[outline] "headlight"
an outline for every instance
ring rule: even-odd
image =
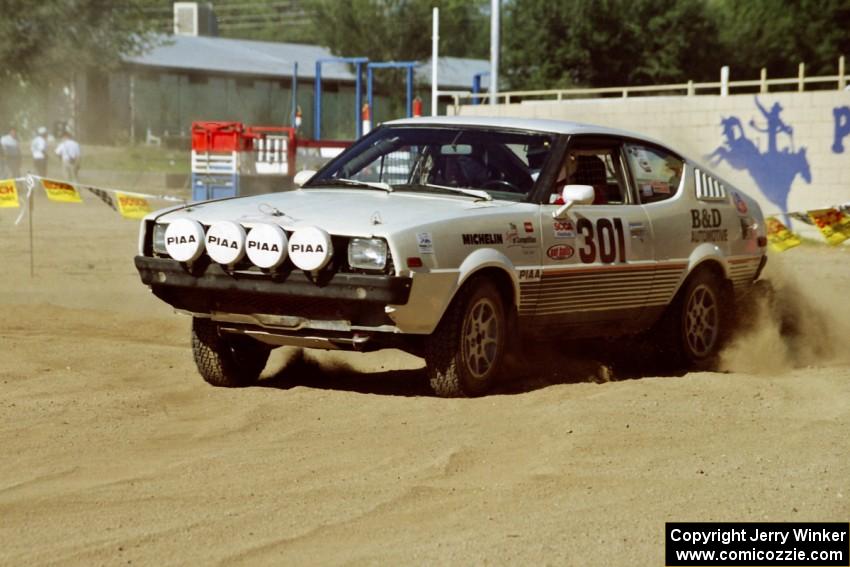
[[[168,253],[165,244],[165,235],[168,225],[156,223],[153,230],[152,243],[154,253],[162,255],[167,255]]]
[[[369,239],[355,238],[350,241],[348,249],[348,263],[353,268],[368,270],[384,270],[387,260],[387,245],[385,241],[380,239]]]

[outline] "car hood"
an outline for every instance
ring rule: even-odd
[[[466,216],[472,211],[505,207],[517,204],[509,201],[485,201],[463,196],[449,196],[404,192],[389,193],[380,190],[308,189],[240,198],[203,202],[149,216],[160,222],[169,222],[178,218],[190,218],[206,224],[222,221],[234,221],[246,225],[263,222],[277,224],[286,229],[294,229],[303,226],[318,226],[333,234],[364,236],[384,234],[418,225],[451,220]]]

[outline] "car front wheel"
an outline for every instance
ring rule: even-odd
[[[217,326],[213,321],[203,318],[193,318],[192,333],[192,346],[194,359],[199,372],[206,382],[215,386],[226,387],[243,387],[255,383],[266,364],[270,351],[267,346],[249,337],[234,335],[220,334]]]
[[[477,396],[487,392],[497,380],[503,363],[507,333],[504,303],[498,289],[490,282],[479,280],[467,284],[459,293],[444,316],[438,327],[428,341],[426,348],[426,362],[431,387],[436,394],[445,397]]]

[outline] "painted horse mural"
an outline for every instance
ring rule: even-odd
[[[725,140],[723,144],[706,157],[712,167],[724,161],[735,170],[746,170],[764,196],[784,213],[788,212],[788,197],[793,183],[798,174],[807,183],[811,183],[812,177],[805,146],[795,151],[793,139],[793,128],[781,119],[782,106],[777,102],[768,111],[755,96],[755,104],[767,123],[764,128],[759,127],[754,120],[749,120],[750,127],[760,133],[768,134],[767,151],[761,152],[757,143],[747,136],[740,119],[734,116],[722,118],[721,123]],[[789,145],[779,148],[779,137],[781,133],[788,137]]]

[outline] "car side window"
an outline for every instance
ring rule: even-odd
[[[594,199],[593,204],[623,204],[627,203],[626,192],[621,169],[618,149],[614,147],[593,147],[589,146],[569,149],[559,171],[548,203],[558,203],[564,186],[569,185],[588,185],[593,187],[594,193]]]
[[[676,194],[681,183],[684,166],[684,161],[672,153],[653,147],[634,144],[625,145],[628,163],[634,179],[639,200],[643,204],[658,202],[671,198]]]

